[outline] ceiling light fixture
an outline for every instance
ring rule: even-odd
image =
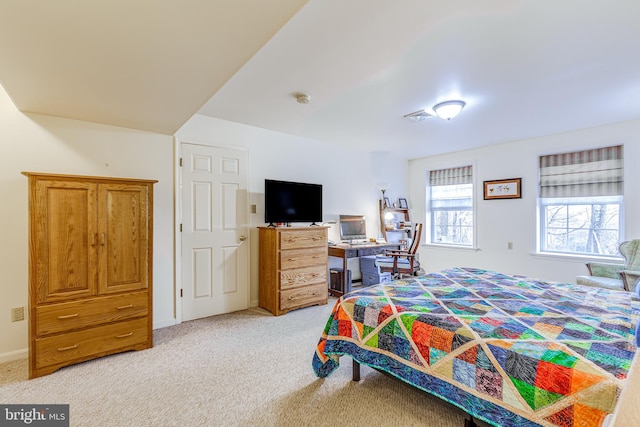
[[[438,104],[433,107],[434,112],[441,118],[446,120],[450,120],[458,115],[466,104],[462,101],[458,100],[448,101],[442,102]]]

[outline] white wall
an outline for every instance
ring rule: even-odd
[[[154,328],[175,324],[174,249],[174,138],[170,136],[41,115],[23,114],[17,110],[0,86],[0,139],[2,143],[0,162],[0,192],[3,202],[0,206],[0,238],[3,244],[0,248],[0,295],[0,362],[27,356],[28,328],[27,321],[10,322],[11,307],[28,307],[28,281],[27,178],[21,175],[22,171],[154,179],[159,181],[154,187],[154,254],[153,258],[154,290]],[[323,183],[325,220],[336,219],[340,213],[361,213],[367,215],[370,236],[377,236],[378,219],[377,202],[379,196],[377,182],[389,182],[392,189],[389,194],[396,198],[407,194],[407,162],[382,153],[367,153],[332,147],[288,135],[195,115],[177,135],[179,139],[190,142],[248,149],[249,155],[251,203],[258,206],[258,213],[251,215],[251,226],[264,225],[263,195],[265,178]],[[252,233],[251,300],[257,306],[257,233],[255,228]],[[338,240],[337,229],[334,225],[330,231],[330,238]]]
[[[536,211],[538,176],[538,156],[620,144],[624,144],[625,188],[625,239],[640,238],[640,193],[635,187],[640,180],[640,120],[541,137],[427,158],[411,160],[409,164],[410,195],[414,203],[414,218],[425,218],[425,192],[426,178],[429,170],[472,164],[475,172],[477,251],[461,249],[447,249],[424,245],[420,249],[420,259],[427,272],[455,266],[487,268],[506,273],[524,274],[546,280],[574,282],[576,275],[587,274],[585,259],[536,255]],[[495,200],[483,201],[483,180],[522,178],[522,199]],[[507,250],[507,242],[513,242],[513,250]]]
[[[28,231],[27,178],[20,173],[26,171],[155,179],[159,181],[154,187],[154,327],[174,324],[173,289],[173,137],[169,136],[40,115],[19,113],[4,90],[0,86],[0,138],[2,142],[0,160],[0,240],[0,296],[0,362],[26,356],[28,343],[28,321],[10,322],[10,308],[28,306]]]
[[[378,237],[379,218],[378,201],[381,195],[377,188],[377,183],[384,182],[391,184],[388,193],[394,200],[407,195],[407,161],[395,158],[386,153],[371,153],[318,142],[290,135],[212,118],[197,114],[176,133],[177,141],[224,147],[235,147],[248,150],[250,174],[249,181],[250,204],[256,204],[257,212],[251,215],[251,225],[253,229],[250,235],[251,253],[251,305],[258,305],[258,239],[256,227],[264,225],[264,178],[323,184],[323,208],[325,221],[336,220],[340,214],[365,214],[367,221],[367,230],[370,237]],[[329,229],[329,238],[338,241],[340,235],[336,224]]]

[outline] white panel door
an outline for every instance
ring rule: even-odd
[[[181,171],[181,199],[182,221],[181,246],[182,317],[184,321],[246,309],[249,302],[249,265],[247,173],[247,153],[240,150],[181,143],[182,166]]]

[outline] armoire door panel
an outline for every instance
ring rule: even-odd
[[[95,295],[96,269],[96,250],[95,243],[97,224],[95,201],[95,185],[88,183],[71,183],[64,181],[39,181],[36,190],[36,198],[43,208],[36,219],[37,225],[33,243],[40,262],[36,265],[38,281],[38,302],[53,302],[65,299]]]
[[[98,252],[100,257],[99,288],[99,293],[108,293],[143,289],[148,287],[146,269],[148,264],[147,259],[148,250],[147,245],[147,186],[112,184],[101,184],[98,189],[100,204],[105,209],[99,211],[99,245]]]

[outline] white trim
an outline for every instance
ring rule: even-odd
[[[17,350],[4,353],[0,354],[0,363],[3,363],[17,360],[26,359],[28,356],[28,348],[24,348],[24,349]]]
[[[457,245],[437,244],[431,243],[427,243],[423,245],[420,245],[426,248],[442,249],[453,250],[460,250],[477,252],[482,250],[478,247],[466,246]]]
[[[181,280],[182,274],[182,260],[181,256],[182,244],[180,226],[182,222],[181,203],[181,180],[182,176],[180,163],[181,153],[181,142],[178,138],[174,137],[174,216],[175,220],[174,229],[174,246],[175,250],[174,257],[174,311],[175,315],[174,324],[178,324],[182,323],[182,307],[181,292],[182,284]]]
[[[601,257],[590,255],[569,254],[546,252],[529,252],[531,256],[549,259],[559,260],[566,261],[571,261],[584,263],[591,262],[602,262],[614,264],[624,265],[624,259],[619,257]]]
[[[159,322],[154,322],[153,324],[153,328],[154,330],[163,328],[176,325],[178,323],[175,318],[173,319],[166,320]]]

